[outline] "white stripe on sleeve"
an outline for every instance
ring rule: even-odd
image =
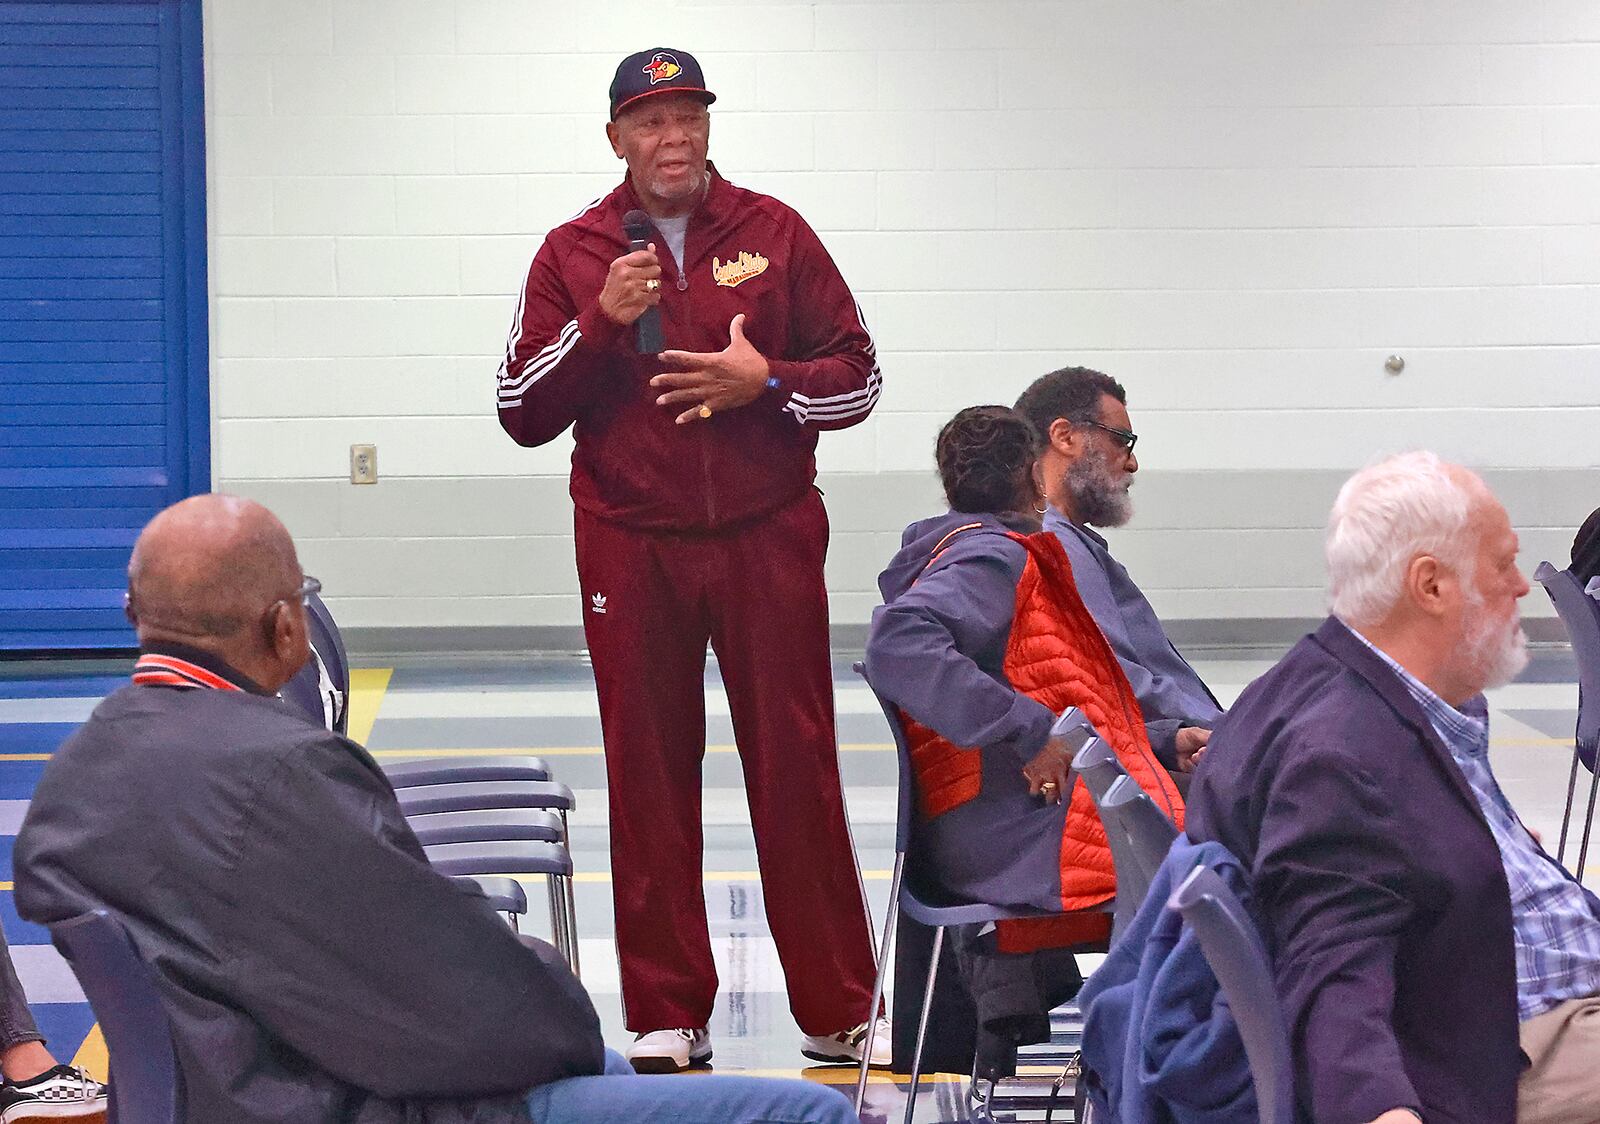
[[[501,407],[518,405],[527,389],[555,368],[566,356],[582,337],[575,317],[565,325],[555,341],[548,345],[533,357],[515,378],[511,378],[503,366],[498,394],[498,400]]]

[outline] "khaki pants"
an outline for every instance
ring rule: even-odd
[[[1568,1001],[1521,1024],[1520,1045],[1532,1063],[1519,1083],[1518,1124],[1600,1124],[1600,996]]]

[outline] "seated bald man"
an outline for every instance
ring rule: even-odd
[[[1511,682],[1528,660],[1516,604],[1530,587],[1517,565],[1518,541],[1505,510],[1476,475],[1425,452],[1388,459],[1351,477],[1338,496],[1329,522],[1326,550],[1332,616],[1243,694],[1216,729],[1189,795],[1187,833],[1228,846],[1249,869],[1291,1035],[1301,1118],[1324,1124],[1471,1122],[1478,1124],[1591,1124],[1600,1120],[1600,903],[1547,854],[1514,812],[1491,770],[1485,690]]]
[[[245,499],[211,494],[186,500],[159,514],[139,536],[129,570],[128,611],[142,646],[131,684],[109,696],[53,756],[37,789],[16,845],[16,900],[21,916],[46,925],[103,906],[119,915],[154,972],[172,1025],[181,1077],[182,1119],[190,1124],[486,1124],[582,1121],[851,1121],[848,1102],[836,1092],[800,1082],[638,1076],[602,1044],[598,1017],[585,991],[549,945],[516,936],[474,888],[465,888],[431,869],[379,767],[361,747],[311,721],[275,694],[309,658],[305,596],[317,584],[304,576],[287,530],[263,507]]]

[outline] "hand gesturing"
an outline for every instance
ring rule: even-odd
[[[755,400],[762,392],[769,374],[767,359],[744,337],[743,325],[746,317],[742,313],[734,317],[730,325],[730,343],[724,351],[708,353],[667,350],[659,358],[672,369],[651,379],[651,387],[666,390],[657,399],[657,404],[671,407],[689,405],[676,419],[679,425],[712,416],[716,412],[737,408]]]

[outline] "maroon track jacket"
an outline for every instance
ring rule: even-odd
[[[675,424],[682,407],[658,407],[649,379],[665,368],[655,356],[635,354],[633,326],[618,327],[602,313],[597,302],[611,262],[629,249],[621,216],[640,205],[628,180],[547,235],[530,268],[497,380],[500,423],[520,445],[539,446],[575,426],[571,494],[578,508],[638,529],[712,531],[745,522],[790,503],[814,482],[817,431],[852,426],[870,414],[882,387],[873,346],[858,305],[817,236],[795,211],[777,200],[730,184],[712,168],[710,190],[688,225],[681,276],[663,238],[656,240],[663,270],[662,323],[667,349],[713,352],[726,348],[733,316],[745,313],[745,336],[770,362],[769,388],[753,403],[702,422]]]

